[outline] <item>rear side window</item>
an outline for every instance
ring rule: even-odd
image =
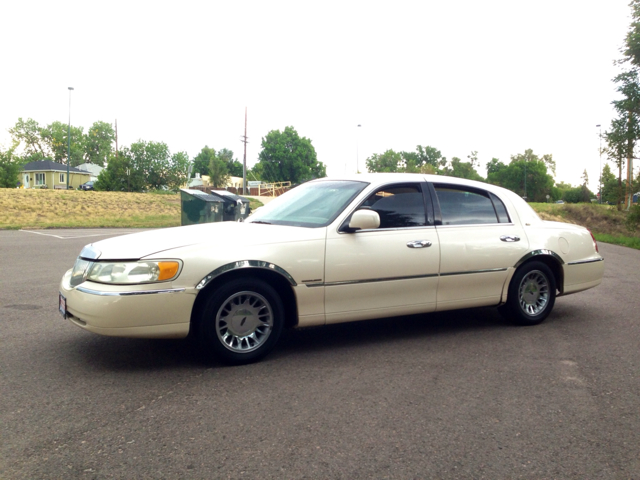
[[[480,189],[470,189],[459,186],[438,184],[434,185],[440,208],[442,219],[442,225],[462,225],[508,223],[509,219],[505,206],[498,197]]]

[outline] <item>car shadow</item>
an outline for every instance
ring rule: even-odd
[[[459,332],[511,328],[510,324],[502,318],[496,308],[478,308],[437,313],[387,318],[290,330],[286,330],[275,349],[263,362],[274,363],[292,356],[304,355],[309,352],[321,353],[356,347],[360,348],[376,344],[394,344],[398,342],[444,336]],[[67,338],[58,348],[64,349],[73,360],[97,370],[122,371],[142,370],[151,371],[172,369],[221,368],[226,366],[202,353],[193,339],[164,340],[116,338],[84,334],[80,337]]]

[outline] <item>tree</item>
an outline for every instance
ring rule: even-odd
[[[105,122],[97,121],[89,128],[85,138],[84,151],[84,160],[89,163],[95,164],[100,166],[104,166],[113,151],[113,144],[115,140],[115,131],[111,124]]]
[[[50,124],[40,129],[40,135],[42,140],[46,145],[49,152],[54,161],[66,165],[69,148],[68,141],[69,125],[58,121],[55,121]],[[70,149],[71,157],[70,166],[77,166],[84,162],[85,144],[85,137],[82,127],[78,127],[70,126],[71,138]]]
[[[209,175],[209,164],[212,158],[216,156],[216,151],[212,148],[206,146],[193,158],[193,173],[199,173],[202,175]]]
[[[635,153],[637,145],[637,140],[640,136],[640,84],[637,70],[634,70],[622,73],[614,78],[614,82],[618,83],[617,91],[622,94],[623,98],[612,102],[618,115],[612,122],[610,130],[604,133],[607,143],[606,151],[609,159],[615,162],[618,167],[620,187],[622,189],[622,172],[625,159],[627,163],[627,181],[625,182],[626,192],[630,201],[633,165],[633,159],[638,157]],[[618,208],[622,205],[617,202]]]
[[[106,168],[100,173],[94,187],[96,190],[117,191],[140,192],[144,190],[146,185],[143,172],[134,165],[130,149],[128,147],[124,147],[119,151],[117,156],[113,155],[109,158]]]
[[[477,157],[470,162],[462,162],[460,158],[454,156],[451,161],[451,166],[443,168],[443,173],[447,175],[462,178],[473,180],[482,181],[486,180],[476,171],[473,165],[477,161]],[[473,154],[478,152],[472,152]]]
[[[167,186],[167,180],[171,165],[169,148],[166,143],[140,140],[130,145],[130,153],[133,167],[137,170],[141,171],[144,177],[146,185],[149,189],[160,189]]]
[[[618,180],[611,170],[608,164],[605,164],[602,173],[601,181],[602,187],[602,203],[613,205],[619,204],[622,197],[622,194]]]
[[[429,146],[424,147],[419,145],[416,147],[417,159],[417,166],[420,167],[429,165],[434,169],[434,173],[438,171],[445,166],[447,162],[446,158],[442,156],[441,152],[437,149],[433,147]]]
[[[0,188],[15,188],[20,183],[19,176],[23,163],[19,157],[13,154],[15,147],[13,147],[6,151],[0,150]]]
[[[243,164],[233,158],[233,152],[228,149],[224,148],[218,151],[218,156],[227,163],[227,168],[229,175],[237,177],[243,177]]]
[[[326,176],[326,166],[317,160],[317,154],[310,140],[305,137],[300,137],[293,127],[287,126],[282,133],[278,130],[271,130],[261,141],[262,149],[259,155],[259,163],[262,169],[264,179],[271,182],[290,181],[295,185],[312,179]]]
[[[36,121],[30,118],[25,121],[20,117],[15,125],[8,130],[12,138],[15,147],[22,144],[24,155],[29,161],[42,160],[51,156],[51,153],[42,138],[41,133],[42,129]]]
[[[366,159],[366,167],[369,172],[396,172],[401,171],[402,167],[401,164],[403,160],[402,154],[394,151],[395,150],[388,150],[382,154],[374,154],[370,157]]]
[[[511,190],[515,192],[531,201],[546,202],[546,195],[551,195],[554,183],[552,176],[547,173],[547,169],[548,163],[534,154],[531,149],[527,149],[523,154],[512,155],[510,164],[507,167],[496,159],[492,160],[487,166],[489,171],[488,178],[489,183],[495,184]]]
[[[166,186],[170,189],[176,191],[187,182],[187,175],[190,162],[188,154],[184,152],[178,152],[171,155],[170,164],[166,178]]]
[[[230,177],[228,169],[228,163],[224,159],[217,155],[214,155],[211,159],[208,167],[211,185],[215,188],[223,188],[227,186]]]

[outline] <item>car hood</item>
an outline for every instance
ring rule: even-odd
[[[324,238],[326,234],[326,228],[310,228],[235,222],[223,222],[153,230],[106,239],[87,246],[83,252],[89,247],[97,254],[99,260],[135,260],[162,252],[177,248],[205,244],[210,244],[212,248],[225,248],[251,245],[294,242]]]

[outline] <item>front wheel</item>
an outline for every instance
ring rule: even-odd
[[[270,286],[261,280],[253,279],[235,279],[215,290],[207,301],[200,320],[200,331],[201,343],[205,351],[209,351],[226,363],[239,365],[254,362],[264,357],[276,344],[283,328],[284,320],[284,310],[278,293]]]
[[[541,262],[534,261],[523,265],[514,275],[509,286],[507,303],[505,307],[507,317],[514,323],[520,325],[535,325],[540,323],[549,315],[553,308],[556,296],[556,284],[554,275],[548,266]]]

